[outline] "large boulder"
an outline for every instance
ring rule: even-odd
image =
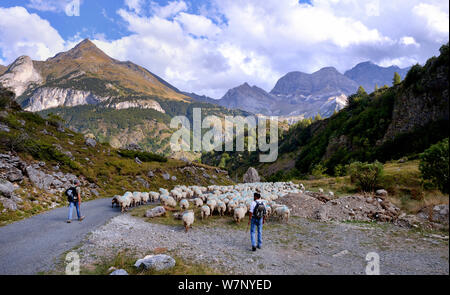
[[[91,138],[87,137],[89,138],[86,138],[85,143],[86,145],[91,147],[95,147],[97,143],[95,139]]]
[[[17,206],[16,202],[11,199],[6,198],[2,197],[0,197],[0,201],[5,209],[7,209],[11,211],[15,211],[17,210]]]
[[[252,167],[249,167],[247,171],[244,175],[243,178],[243,182],[245,183],[249,183],[260,182],[260,178],[256,169]]]
[[[8,198],[12,196],[12,194],[16,188],[14,186],[12,183],[6,180],[0,179],[0,195],[2,195]]]
[[[142,266],[146,269],[149,270],[154,270],[159,271],[169,269],[174,267],[176,263],[174,259],[171,256],[163,254],[160,254],[156,255],[148,255],[143,258],[136,261],[135,266],[136,267],[138,268]]]
[[[146,211],[145,216],[146,217],[150,218],[162,216],[166,214],[166,211],[164,207],[160,206],[153,208]]]

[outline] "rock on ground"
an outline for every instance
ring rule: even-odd
[[[160,206],[153,208],[146,211],[145,216],[145,217],[150,218],[161,216],[166,214],[166,211],[164,207]]]
[[[9,198],[9,196],[10,198],[15,189],[14,185],[10,182],[6,180],[0,179],[0,194],[4,195],[4,196]]]
[[[249,183],[260,182],[260,178],[256,169],[252,167],[249,167],[247,171],[244,175],[243,178],[243,182],[245,183]]]
[[[176,263],[174,259],[171,256],[163,254],[160,254],[156,255],[148,255],[146,256],[142,259],[137,260],[135,264],[135,267],[139,268],[142,264],[146,270],[155,270],[159,271],[169,269],[174,267]]]

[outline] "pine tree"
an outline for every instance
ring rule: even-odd
[[[357,91],[357,95],[359,96],[363,96],[367,95],[366,91],[365,90],[362,86],[359,86],[358,90]]]
[[[401,79],[400,75],[396,72],[395,71],[393,81],[393,85],[397,85],[401,83]]]

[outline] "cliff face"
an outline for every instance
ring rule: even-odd
[[[68,88],[64,89],[60,88],[56,88],[42,87],[33,92],[32,96],[29,99],[25,110],[35,112],[51,108],[62,106],[73,106],[89,104],[97,104],[109,98],[107,97],[101,97],[91,93],[90,91],[84,91],[73,89]]]
[[[32,83],[42,83],[42,78],[38,71],[34,68],[33,63],[30,57],[26,56],[21,56],[15,60],[4,74],[0,78],[0,85],[10,89],[15,92],[16,96],[20,96]]]
[[[118,109],[138,108],[143,109],[153,109],[162,113],[165,113],[165,110],[161,107],[159,103],[153,100],[138,100],[136,101],[125,101],[114,103],[108,104],[107,107]]]
[[[395,101],[393,110],[392,121],[381,143],[394,139],[396,135],[413,131],[415,129],[427,125],[428,123],[443,120],[449,120],[449,101],[448,66],[446,62],[442,63],[443,55],[439,59],[432,59],[422,69],[421,77],[416,80],[408,84],[405,80],[405,86],[400,92]]]

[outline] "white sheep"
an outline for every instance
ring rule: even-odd
[[[133,192],[132,195],[132,205],[135,206],[139,205],[141,202],[141,193],[139,192]]]
[[[277,207],[274,212],[274,215],[278,216],[280,218],[287,223],[290,215],[290,211],[288,207],[284,206],[280,206],[282,207]]]
[[[119,205],[121,208],[121,212],[123,212],[127,210],[131,205],[132,198],[128,195],[126,194],[122,196],[119,196],[118,201]]]
[[[150,198],[150,196],[148,192],[145,192],[141,193],[141,202],[145,204],[147,204]]]
[[[217,210],[220,216],[223,216],[227,208],[225,203],[223,201],[219,201],[217,204]]]
[[[198,198],[195,198],[194,201],[194,205],[197,207],[201,207],[203,206],[203,202],[202,199]]]
[[[172,207],[176,207],[177,203],[174,198],[173,198],[170,196],[164,196],[164,198],[161,198],[161,204],[163,204],[165,206]]]
[[[201,208],[201,216],[202,220],[208,217],[209,215],[210,217],[210,207],[206,206],[208,205],[203,205]]]
[[[212,199],[211,199],[206,202],[208,203],[206,203],[209,208],[210,208],[211,214],[212,215],[216,206],[216,200]]]
[[[150,192],[149,193],[150,197],[150,201],[152,202],[156,202],[158,199],[159,201],[160,195],[158,192],[154,192],[152,191]]]
[[[188,209],[189,208],[189,204],[188,200],[184,199],[182,199],[179,203],[181,209],[184,210]]]
[[[245,208],[243,207],[238,207],[234,209],[234,212],[233,216],[234,220],[238,223],[245,217]]]
[[[188,230],[192,225],[194,222],[195,218],[193,210],[188,210],[190,211],[186,211],[182,214],[182,218],[186,233]]]

